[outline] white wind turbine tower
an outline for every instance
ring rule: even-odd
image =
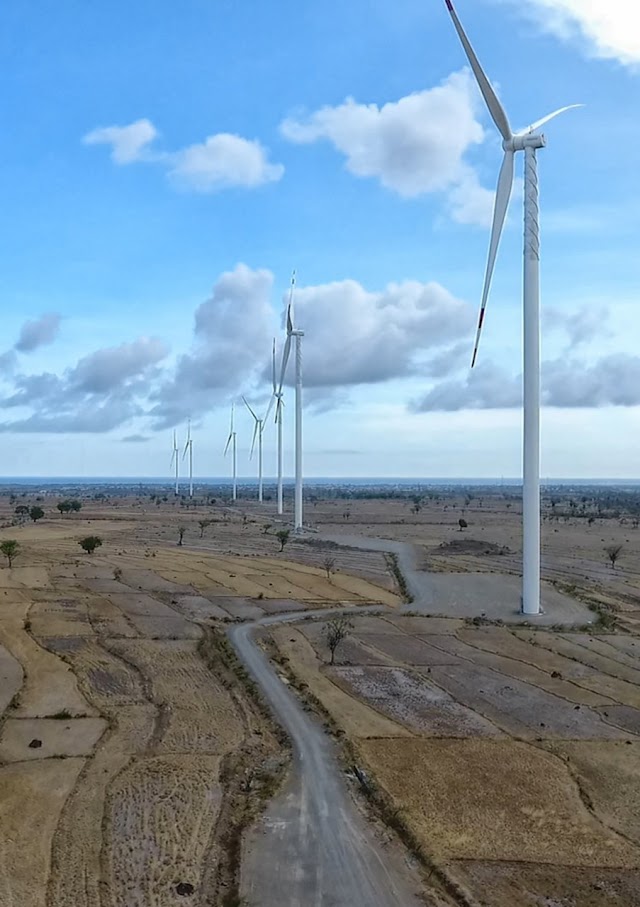
[[[189,497],[193,498],[193,440],[191,437],[191,421],[189,418],[188,423],[188,429],[186,442],[183,455],[183,460],[185,459],[188,452],[189,458]]]
[[[272,358],[272,384],[273,392],[265,417],[265,424],[269,416],[272,407],[275,401],[276,407],[275,416],[275,420],[277,428],[277,514],[283,515],[283,431],[282,424],[283,408],[284,404],[283,399],[283,387],[284,375],[281,376],[280,384],[278,385],[276,377],[276,341],[274,337],[273,343]]]
[[[178,447],[176,431],[174,429],[173,436],[173,448],[172,452],[171,465],[175,470],[175,495],[179,495],[179,449]]]
[[[536,131],[547,122],[565,111],[583,105],[574,105],[562,108],[536,122],[521,132],[513,133],[506,113],[479,62],[450,0],[444,0],[447,7],[491,116],[503,140],[504,158],[498,181],[487,267],[472,362],[472,369],[475,364],[493,272],[513,186],[515,153],[521,151],[525,153],[524,196],[524,281],[523,290],[524,322],[524,427],[523,450],[523,582],[522,609],[525,614],[540,614],[540,330],[539,289],[540,246],[539,235],[539,196],[536,151],[546,146],[545,137]]]
[[[258,498],[259,502],[263,502],[263,439],[264,419],[259,419],[254,411],[249,404],[243,395],[243,400],[247,408],[251,414],[255,422],[255,426],[253,436],[250,454],[250,459],[252,459],[256,443],[258,440]]]
[[[231,414],[230,431],[223,455],[226,455],[230,446],[232,450],[232,497],[233,501],[237,501],[237,453],[236,432],[234,428],[234,414],[235,404],[232,402]]]
[[[295,530],[301,530],[303,526],[303,491],[302,468],[302,339],[304,332],[294,327],[293,298],[296,280],[295,270],[292,275],[289,300],[286,319],[287,336],[283,353],[280,384],[280,392],[283,385],[291,347],[291,339],[295,337],[295,489],[294,526]]]

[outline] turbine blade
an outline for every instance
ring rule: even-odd
[[[280,380],[278,392],[282,394],[282,391],[286,375],[286,371],[291,349],[291,337],[290,333],[287,337],[284,348],[281,369]]]
[[[514,176],[514,152],[506,151],[499,176],[494,209],[493,222],[479,319],[471,367],[475,367],[481,333],[498,250],[512,191]]]
[[[278,422],[282,421],[282,410],[284,406],[284,402],[282,396],[283,395],[279,395],[277,401],[275,413],[275,423],[278,424]]]
[[[296,282],[296,272],[294,268],[292,273],[289,297],[286,316],[287,334],[290,334],[294,329],[293,306],[293,299]]]
[[[526,128],[515,134],[518,136],[522,136],[530,134],[534,132],[553,119],[570,110],[584,107],[584,104],[573,104],[561,108],[538,120]]]
[[[271,396],[266,413],[263,420],[262,419],[263,423],[267,421],[268,418],[274,403],[276,399],[276,393],[274,390],[274,394]]]
[[[242,398],[247,408],[255,420],[257,421],[257,417],[254,411],[249,404],[245,397],[243,396]]]
[[[451,0],[445,0],[446,4],[480,89],[493,120],[504,140],[509,141],[513,136],[507,115],[497,95],[485,73],[465,32],[454,8]]]
[[[250,461],[253,457],[253,455],[255,448],[256,440],[258,435],[259,427],[259,420],[256,420],[256,424],[255,424],[250,453]]]
[[[232,440],[233,435],[232,431],[229,436],[226,444],[224,450],[224,455],[225,457],[227,453]]]
[[[272,383],[273,393],[275,394],[277,389],[276,382],[276,340],[274,337],[273,341],[272,358]]]

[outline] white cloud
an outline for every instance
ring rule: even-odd
[[[640,405],[640,357],[620,353],[604,356],[592,363],[565,356],[542,364],[542,402],[545,407],[574,408],[632,407]],[[416,412],[473,410],[478,409],[506,409],[518,407],[522,404],[522,377],[509,374],[506,370],[491,363],[483,363],[460,380],[447,380],[437,383],[420,399],[412,402],[411,409]]]
[[[151,152],[149,147],[159,133],[149,120],[143,119],[124,127],[116,126],[96,129],[82,138],[85,144],[106,144],[111,146],[111,158],[116,163],[122,165],[138,162],[154,163],[163,166],[172,182],[178,186],[200,192],[213,192],[232,187],[252,188],[281,179],[284,172],[284,166],[269,162],[267,151],[258,140],[250,140],[228,133],[221,133],[207,137],[202,143],[197,143],[172,152]]]
[[[15,345],[15,349],[20,352],[31,352],[40,347],[46,345],[53,343],[59,332],[61,317],[58,313],[46,313],[38,319],[34,321],[26,321],[22,327],[19,338]]]
[[[250,188],[280,180],[284,172],[283,165],[270,163],[266,151],[260,142],[247,140],[236,135],[223,133],[208,137],[203,143],[192,145],[172,155],[173,166],[169,173],[180,185],[204,192],[209,192],[229,187],[238,186]]]
[[[423,283],[409,280],[390,284],[381,291],[367,291],[358,281],[347,280],[329,284],[299,289],[295,296],[295,325],[305,331],[304,350],[305,386],[330,387],[378,383],[415,374],[427,354],[440,352],[463,337],[470,337],[474,320],[474,313],[469,305],[455,298],[443,287],[435,282]],[[442,363],[436,366],[442,375]]]
[[[484,131],[476,115],[478,107],[477,89],[468,70],[452,74],[436,87],[412,94],[379,107],[375,104],[359,104],[351,97],[336,107],[326,106],[303,118],[288,118],[281,125],[281,131],[288,140],[298,144],[309,144],[325,139],[346,157],[346,169],[357,177],[377,178],[382,185],[406,198],[414,197],[427,193],[454,191],[451,206],[455,217],[464,222],[486,222],[486,208],[491,194],[482,190],[464,157],[469,148],[484,141]],[[473,197],[468,202],[464,196],[468,189]]]
[[[83,137],[83,142],[88,145],[106,144],[111,146],[111,157],[114,163],[123,165],[146,159],[148,147],[158,135],[156,128],[148,119],[140,119],[124,127],[114,126],[98,128],[90,132]]]
[[[490,227],[492,222],[495,193],[481,186],[477,174],[470,167],[462,173],[460,181],[449,193],[448,202],[449,211],[453,220],[460,224],[485,226]]]
[[[525,0],[541,27],[565,40],[577,39],[586,44],[590,53],[600,58],[617,60],[626,65],[640,64],[640,30],[638,26],[638,0]],[[517,0],[518,8],[523,9],[522,0]]]

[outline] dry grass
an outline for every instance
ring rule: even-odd
[[[573,779],[561,760],[540,750],[517,742],[481,739],[455,740],[366,740],[358,745],[380,782],[404,811],[407,820],[428,849],[440,859],[492,860],[559,863],[567,865],[637,867],[640,852],[617,834],[604,828],[585,808]]]

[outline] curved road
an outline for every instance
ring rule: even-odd
[[[294,764],[284,788],[270,805],[266,814],[250,835],[243,863],[242,893],[251,907],[416,907],[437,901],[425,901],[418,893],[422,887],[417,872],[408,864],[395,843],[384,842],[359,811],[347,788],[332,741],[302,707],[297,698],[280,679],[266,656],[253,640],[253,632],[257,627],[309,617],[309,611],[265,618],[255,623],[234,626],[228,634],[238,654],[258,683],[279,721],[290,736],[294,747]],[[325,617],[330,612],[317,612]]]

